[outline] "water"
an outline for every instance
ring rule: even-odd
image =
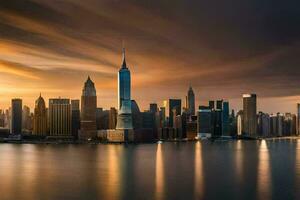
[[[285,140],[251,141],[203,142],[150,144],[130,145],[62,145],[0,144],[0,200],[25,199],[52,199],[134,199],[138,200],[151,199],[246,199],[300,199],[300,140],[292,139]]]

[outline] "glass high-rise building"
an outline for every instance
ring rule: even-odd
[[[72,128],[72,135],[76,138],[78,138],[78,134],[80,129],[80,100],[76,99],[72,100],[71,99],[71,104],[72,120],[71,124]]]
[[[257,105],[256,98],[257,100],[256,94],[244,94],[243,97],[243,134],[247,136],[256,136],[257,134]]]
[[[222,110],[222,135],[228,136],[230,135],[229,124],[229,103],[228,101],[224,101],[223,103]]]
[[[11,106],[11,128],[10,130],[11,134],[14,134],[18,135],[22,133],[22,99],[12,99]]]
[[[130,71],[127,66],[126,61],[125,54],[125,50],[123,47],[123,62],[119,71],[118,76],[118,109],[119,109],[116,129],[121,129],[125,130],[129,129],[133,129],[132,123],[131,96],[131,78]]]

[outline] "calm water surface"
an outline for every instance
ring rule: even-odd
[[[168,199],[258,199],[300,199],[300,140],[290,139],[286,140],[251,141],[203,142],[150,144],[130,145],[62,145],[0,144],[0,200],[24,199],[103,199],[134,199],[138,200],[153,199],[161,200]]]

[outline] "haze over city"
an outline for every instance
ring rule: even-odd
[[[196,105],[202,104],[210,99],[226,99],[230,101],[231,108],[240,109],[242,104],[241,97],[242,93],[256,93],[258,97],[258,109],[267,112],[296,112],[296,103],[300,101],[299,37],[300,7],[298,1],[251,1],[243,2],[236,0],[223,2],[217,1],[164,1],[139,1],[53,0],[9,0],[0,3],[0,77],[0,104],[2,108],[9,108],[11,98],[18,97],[22,98],[24,103],[32,108],[40,92],[46,99],[60,96],[70,98],[80,98],[83,83],[89,74],[94,80],[97,90],[98,106],[108,108],[117,105],[117,74],[121,61],[121,49],[124,44],[128,52],[127,61],[132,73],[132,99],[136,100],[142,109],[146,109],[150,101],[161,104],[163,100],[173,97],[183,99],[190,84],[194,87],[196,98]]]

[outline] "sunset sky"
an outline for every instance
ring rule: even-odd
[[[89,74],[96,85],[98,100],[98,107],[108,108],[117,105],[117,73],[121,63],[122,42],[126,48],[127,62],[132,74],[132,99],[136,100],[142,110],[147,109],[149,103],[154,102],[161,104],[164,99],[173,98],[184,98],[191,83],[196,95],[197,105],[206,103],[209,99],[228,99],[233,109],[241,108],[242,100],[242,93],[257,93],[259,109],[266,112],[296,112],[296,103],[300,101],[300,2],[295,0],[229,0],[225,1],[215,0],[162,0],[158,1],[148,0],[0,0],[0,108],[9,108],[11,98],[18,97],[23,99],[23,103],[33,108],[35,100],[41,92],[47,103],[49,97],[80,98],[84,82]]]

